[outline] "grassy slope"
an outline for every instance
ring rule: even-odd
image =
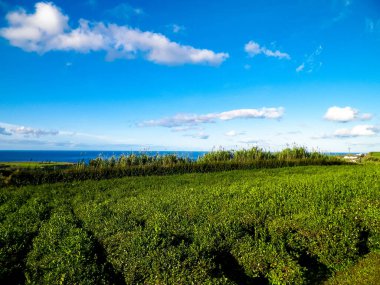
[[[336,271],[352,270],[359,278],[372,268],[367,266],[350,269],[359,259],[380,248],[380,167],[373,165],[359,166],[304,167],[180,175],[161,177],[136,177],[99,181],[91,181],[20,188],[15,191],[11,189],[1,189],[0,217],[4,217],[0,229],[0,242],[7,245],[0,250],[0,262],[6,260],[8,269],[0,273],[0,279],[13,278],[25,271],[28,279],[40,284],[65,283],[92,283],[137,284],[267,284],[308,284],[328,279]],[[24,217],[31,220],[27,225],[36,225],[25,232]],[[9,261],[11,256],[19,256],[18,260]],[[35,204],[41,205],[37,212]]]
[[[326,285],[348,285],[352,284],[359,285],[378,285],[380,282],[380,252],[374,252],[369,254],[354,265],[349,267],[344,270],[337,272],[338,273],[324,284]]]
[[[370,152],[369,155],[373,157],[380,158],[380,152]]]

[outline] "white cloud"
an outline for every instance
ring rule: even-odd
[[[331,121],[342,122],[344,123],[356,120],[369,120],[373,118],[373,115],[368,113],[360,114],[359,111],[351,107],[340,107],[334,106],[329,108],[324,116],[324,119]]]
[[[232,130],[225,133],[225,135],[229,137],[234,137],[238,136],[243,135],[246,133],[244,132],[238,132],[234,130]]]
[[[174,128],[184,126],[194,126],[205,123],[210,123],[214,122],[214,118],[208,115],[183,114],[174,115],[176,116],[155,120],[151,120],[145,121],[139,124],[140,127],[149,127],[160,126],[170,128]]]
[[[228,58],[228,54],[224,53],[214,53],[213,51],[205,49],[197,49],[190,46],[185,46],[171,41],[163,35],[150,32],[143,32],[139,30],[126,27],[122,27],[115,25],[109,25],[108,29],[113,36],[114,44],[114,50],[123,55],[132,56],[139,52],[144,53],[147,60],[157,63],[171,65],[191,63],[194,64],[203,64],[218,65]]]
[[[280,107],[281,108],[272,108],[250,109],[241,109],[224,112],[216,114],[214,114],[214,117],[223,120],[230,120],[240,118],[259,118],[274,119],[278,119],[282,117],[284,113],[284,108]]]
[[[68,17],[62,14],[60,10],[55,6],[49,3],[40,2],[40,3],[35,4],[35,14],[27,14],[25,10],[22,9],[18,11],[8,13],[6,18],[10,27],[1,29],[0,32],[1,36],[9,40],[12,45],[23,49],[29,51],[43,52],[43,47],[46,41],[49,41],[51,38],[63,33],[68,27]]]
[[[29,136],[33,136],[37,137],[44,136],[54,136],[58,134],[59,132],[55,130],[46,130],[38,129],[27,127],[22,126],[20,127],[15,128],[8,130],[11,132],[15,134],[19,134]]]
[[[368,136],[373,136],[379,133],[380,132],[380,128],[377,127],[372,125],[357,125],[352,128],[348,128],[340,129],[336,130],[333,135],[334,137],[345,138],[351,137]]]
[[[289,54],[282,52],[278,51],[280,50],[273,51],[264,47],[262,47],[257,43],[253,41],[249,41],[245,46],[244,49],[248,54],[249,56],[253,57],[260,54],[263,54],[269,57],[273,57],[281,59],[290,59],[290,58]]]
[[[363,113],[365,114],[361,114],[359,117],[359,119],[363,121],[370,120],[373,118],[373,115],[369,113]]]
[[[332,134],[327,134],[319,136],[312,137],[312,139],[328,139],[339,138],[343,139],[345,138],[366,137],[370,137],[375,136],[380,133],[380,128],[379,126],[371,125],[357,125],[351,128],[344,128],[335,130]]]
[[[0,35],[9,40],[10,44],[28,51],[43,53],[51,51],[75,51],[79,52],[104,51],[107,53],[109,59],[121,58],[125,58],[129,59],[141,55],[149,61],[160,64],[172,65],[191,64],[198,64],[219,65],[230,56],[226,53],[219,53],[206,49],[198,49],[191,46],[181,44],[171,41],[165,36],[158,33],[146,32],[126,26],[120,26],[115,24],[91,23],[85,20],[81,19],[77,28],[73,29],[69,27],[68,22],[69,18],[60,11],[60,9],[51,3],[44,3],[40,2],[35,5],[36,10],[34,14],[28,14],[23,10],[12,12],[7,14],[8,27],[0,29]]]
[[[184,126],[196,126],[200,124],[209,123],[214,123],[216,119],[224,121],[236,119],[250,119],[254,118],[269,119],[280,119],[283,115],[285,110],[281,107],[277,108],[264,108],[258,109],[240,109],[234,110],[218,113],[212,113],[204,115],[188,114],[178,114],[174,116],[156,120],[151,120],[145,121],[139,124],[140,127],[151,127],[158,126],[170,128],[174,128]]]
[[[45,130],[41,129],[22,126],[13,125],[9,124],[1,123],[0,128],[0,134],[5,135],[11,136],[12,135],[20,135],[26,137],[32,137],[51,136],[55,136],[59,134],[59,132],[55,130]]]

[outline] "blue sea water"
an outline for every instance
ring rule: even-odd
[[[18,150],[0,150],[0,162],[25,162],[29,161],[48,162],[70,162],[75,163],[81,161],[89,162],[89,160],[97,158],[97,157],[108,158],[113,156],[118,157],[123,154],[128,155],[133,153],[137,155],[144,153],[150,156],[158,155],[175,154],[178,156],[192,159],[196,159],[200,156],[202,156],[207,152],[191,151],[146,151],[142,152],[136,151],[135,152],[129,151],[62,151]]]

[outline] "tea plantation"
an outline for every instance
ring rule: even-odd
[[[47,184],[36,186],[0,188],[0,284],[324,284],[380,284],[380,166],[375,164],[332,166],[304,166],[288,168],[246,170],[161,176],[129,177],[108,180]]]

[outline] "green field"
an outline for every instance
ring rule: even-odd
[[[371,152],[370,151],[369,156],[377,158],[380,158],[380,152]]]
[[[72,163],[64,162],[39,162],[29,161],[27,162],[0,162],[0,168],[44,168],[61,167],[73,165]]]
[[[180,175],[134,177],[97,181],[89,181],[0,189],[0,284],[320,284],[326,281],[332,284],[370,284],[379,284],[380,222],[380,166],[375,164],[368,165],[312,166],[270,169],[242,170],[201,174],[197,173]]]

